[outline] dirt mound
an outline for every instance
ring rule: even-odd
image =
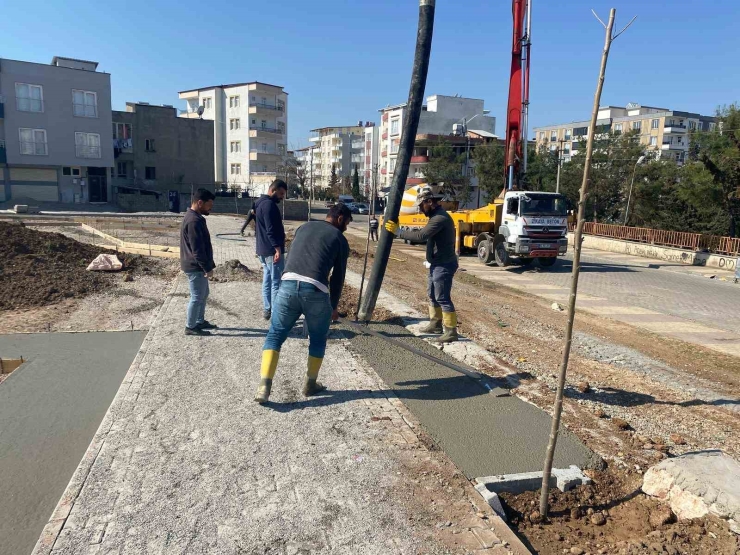
[[[338,312],[342,316],[352,320],[356,318],[359,295],[359,290],[345,284],[343,289],[338,308]],[[376,307],[373,313],[372,321],[377,322],[382,322],[392,324],[402,325],[402,319],[383,307]]]
[[[220,282],[239,281],[261,281],[261,276],[259,272],[250,269],[235,258],[234,260],[229,260],[215,268],[213,272],[214,281]]]

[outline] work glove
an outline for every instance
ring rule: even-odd
[[[427,261],[425,260],[423,263],[425,268],[427,269],[431,268],[431,264]]]
[[[392,221],[387,221],[384,226],[387,231],[397,237],[400,236],[400,231],[399,227],[397,223]]]

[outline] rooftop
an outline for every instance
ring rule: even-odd
[[[179,91],[179,94],[190,92],[198,91],[209,90],[217,88],[230,88],[242,86],[252,85],[254,84],[267,86],[281,89],[282,91],[283,87],[281,86],[262,82],[255,81],[251,82],[246,82],[227,84],[223,84],[205,87],[196,88]],[[283,91],[284,94],[288,94],[287,92]]]
[[[54,56],[51,62],[51,65],[58,66],[58,62],[63,61],[68,61],[81,63],[88,64],[92,64],[96,69],[98,65],[98,62],[94,61],[85,60],[65,57],[61,56]]]

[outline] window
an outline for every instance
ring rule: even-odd
[[[586,137],[588,134],[588,127],[578,127],[580,128],[575,128],[573,129],[573,133],[574,137]]]
[[[62,170],[63,175],[66,176],[70,176],[71,174],[71,168],[69,167],[63,167]]]
[[[285,155],[286,151],[286,145],[282,144],[278,144],[277,146],[278,154],[282,156],[283,155]]]
[[[89,117],[94,118],[98,116],[97,111],[97,95],[95,92],[79,90],[73,90],[73,110],[74,116],[83,117]]]
[[[266,129],[267,127],[267,121],[265,120],[261,120],[261,127],[262,129]]]
[[[79,177],[80,175],[80,168],[74,168],[73,166],[72,171],[72,176],[75,177]]]
[[[229,107],[231,108],[235,108],[239,107],[239,96],[232,96],[230,97],[229,98]]]
[[[693,131],[694,130],[696,130],[697,126],[697,122],[694,121],[690,121],[689,124],[689,129]]]
[[[230,119],[230,130],[238,130],[240,127],[240,120],[237,118],[232,118],[234,119]]]
[[[241,141],[232,141],[230,144],[230,152],[235,153],[241,152]]]
[[[651,136],[650,139],[650,146],[657,146],[657,137],[655,136]]]
[[[540,132],[539,136],[541,141],[544,141],[545,139],[545,134],[544,132]]]
[[[252,119],[251,122],[252,125],[256,125],[256,119]]]
[[[241,164],[236,163],[232,163],[230,167],[230,171],[231,175],[240,175],[241,173]]]
[[[19,128],[20,154],[25,155],[48,155],[48,150],[46,132],[44,129]]]
[[[715,130],[716,128],[716,123],[714,122],[710,122],[709,125],[709,131],[711,132]]]
[[[119,123],[113,122],[113,139],[118,140],[126,140],[132,138],[132,128],[131,124],[123,123]]]
[[[659,127],[660,120],[658,119],[652,119],[651,122],[651,129],[658,129]]]
[[[44,112],[43,99],[43,91],[42,86],[22,83],[15,83],[16,101],[16,106],[18,111],[40,112]]]
[[[395,169],[396,163],[396,159],[391,159],[390,162],[390,172],[393,173]]]
[[[211,109],[212,105],[212,101],[211,97],[204,97],[202,100],[202,105],[205,111]]]
[[[617,134],[621,134],[623,129],[623,124],[621,123],[616,123],[618,124],[614,124],[614,133]]]
[[[156,168],[147,166],[146,168],[145,166],[145,179],[150,180],[156,180]]]
[[[636,121],[632,122],[632,129],[637,131],[641,130],[641,121]]]
[[[399,148],[399,140],[395,140],[391,142],[391,154],[395,154],[398,152]]]
[[[399,124],[400,120],[398,118],[396,119],[391,120],[391,132],[390,130],[391,135],[395,135],[399,134]]]
[[[278,128],[278,132],[281,134],[285,134],[285,123],[283,122],[278,121],[277,124]]]
[[[262,170],[263,172],[267,172],[268,171],[267,166],[268,165],[264,164],[262,166]]]
[[[127,163],[125,162],[117,162],[116,171],[116,173],[117,177],[122,178],[126,178],[127,176]]]
[[[267,105],[267,99],[266,97],[262,97],[262,106]]]
[[[146,139],[145,142],[145,150],[149,152],[155,152],[155,140],[153,139]]]
[[[564,139],[567,141],[571,140],[572,136],[572,129],[566,129],[565,131],[565,135]]]
[[[557,140],[557,131],[555,130],[551,130],[550,135],[550,141],[552,142],[556,142]]]
[[[266,153],[267,153],[267,151],[268,147],[266,142],[263,142],[261,145],[261,152]]]
[[[76,156],[82,158],[101,158],[100,135],[94,133],[76,132],[75,134]]]

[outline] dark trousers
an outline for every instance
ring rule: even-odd
[[[376,228],[372,228],[370,229],[371,239],[376,242],[378,241],[378,231]]]
[[[458,268],[458,263],[454,262],[447,264],[432,265],[429,269],[427,292],[431,307],[441,307],[443,312],[456,312],[451,299],[451,292],[454,275]]]

